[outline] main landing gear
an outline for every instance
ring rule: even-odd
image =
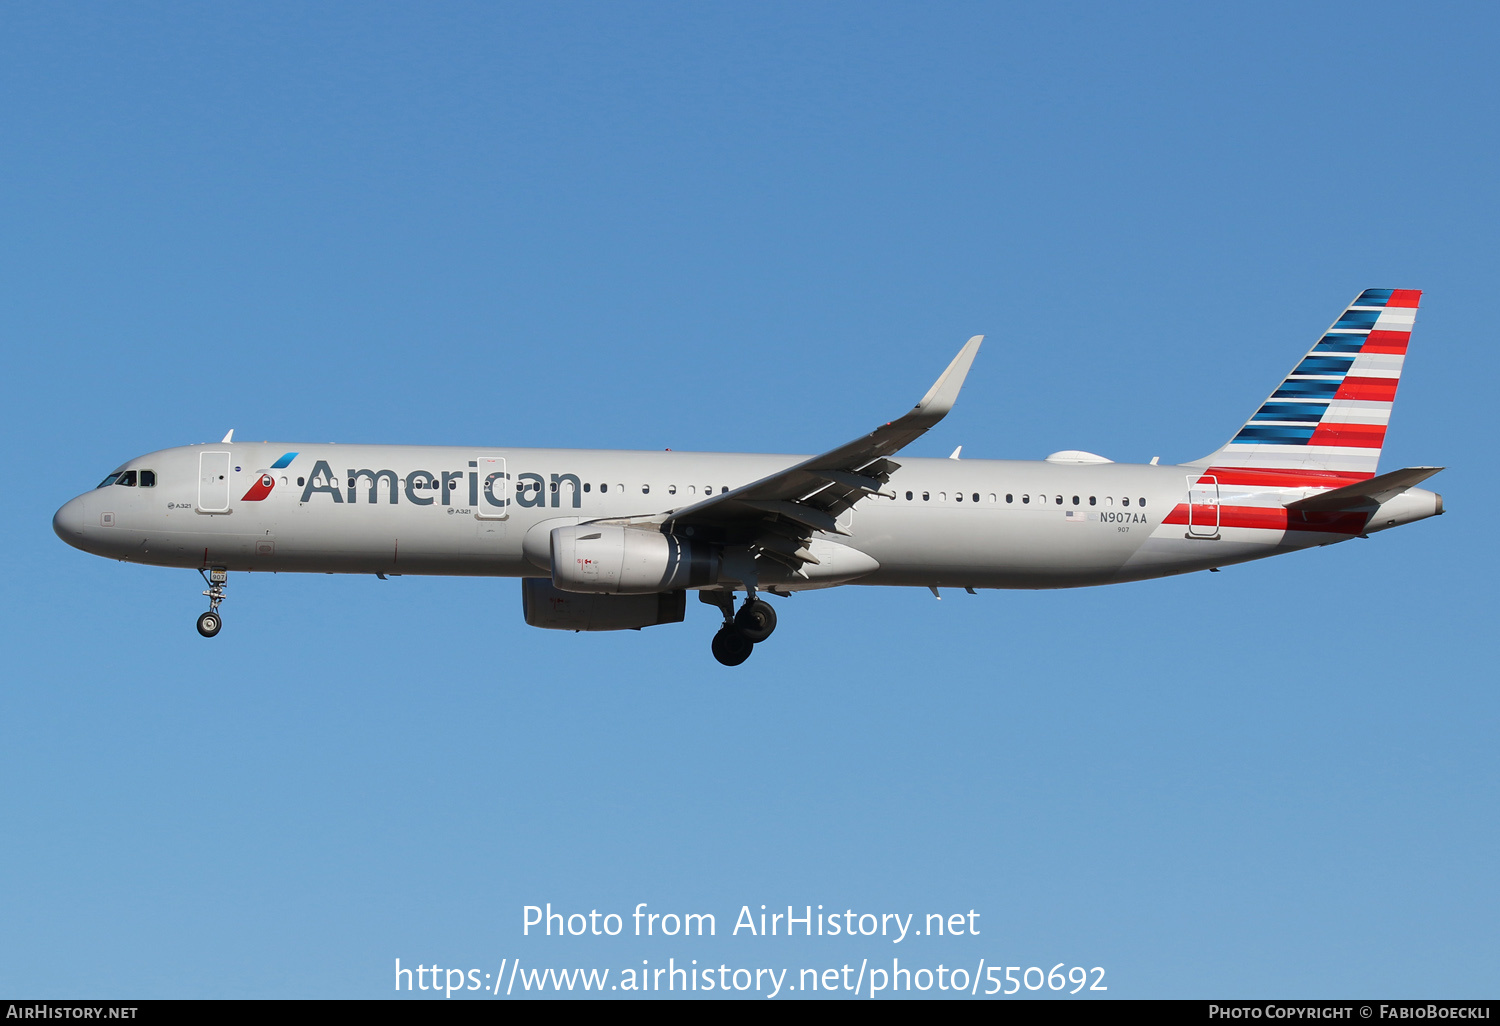
[[[724,623],[712,640],[711,649],[715,658],[723,665],[736,666],[747,660],[753,651],[754,645],[767,639],[775,629],[777,620],[774,608],[766,601],[755,597],[753,590],[736,613],[733,594],[729,592],[700,592],[701,599],[720,608],[724,616]]]
[[[202,594],[210,599],[210,608],[198,617],[196,626],[200,635],[206,638],[211,638],[218,634],[222,626],[222,619],[218,611],[220,604],[224,601],[227,582],[227,568],[213,568],[206,571],[200,569],[200,573],[210,588]]]

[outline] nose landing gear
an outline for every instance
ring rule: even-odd
[[[700,592],[701,601],[718,606],[724,616],[724,623],[712,639],[711,650],[715,658],[724,666],[737,666],[746,661],[752,654],[755,644],[766,640],[775,629],[777,620],[774,608],[764,600],[755,598],[753,591],[735,612],[733,592]]]
[[[224,601],[227,582],[227,568],[213,568],[206,571],[200,569],[200,573],[209,587],[202,594],[210,599],[210,608],[198,617],[196,626],[199,634],[206,638],[211,638],[218,634],[222,626],[222,619],[218,611],[220,604]]]

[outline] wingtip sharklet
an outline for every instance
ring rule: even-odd
[[[944,416],[953,406],[984,338],[983,334],[972,336],[965,344],[938,379],[914,408],[914,412],[919,412],[937,418]]]

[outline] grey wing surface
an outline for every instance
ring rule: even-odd
[[[722,494],[652,519],[665,526],[694,528],[697,536],[723,543],[749,545],[757,555],[771,558],[795,571],[808,562],[818,562],[805,547],[813,532],[843,533],[836,524],[839,516],[869,494],[880,494],[899,465],[888,458],[935,426],[952,408],[984,337],[978,334],[970,338],[923,398],[907,414],[839,447]]]

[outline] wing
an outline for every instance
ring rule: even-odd
[[[723,543],[749,545],[754,556],[771,558],[795,571],[808,562],[817,562],[805,545],[815,531],[843,534],[836,519],[867,495],[880,494],[899,465],[887,459],[941,421],[954,404],[984,336],[970,338],[922,400],[905,415],[853,441],[758,480],[654,519],[663,524],[706,529],[699,536],[712,537]]]

